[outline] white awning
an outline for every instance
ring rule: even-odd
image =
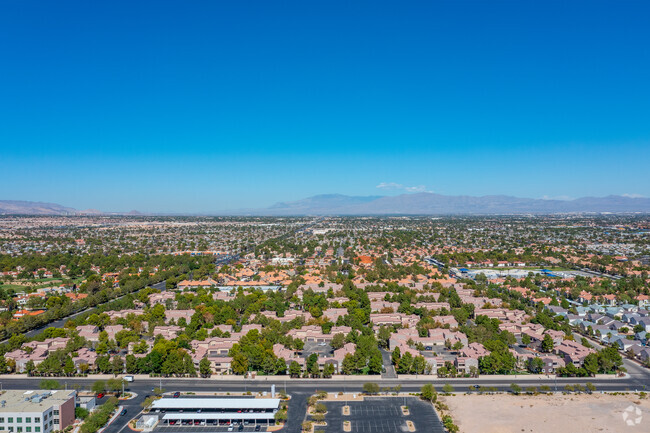
[[[264,413],[235,413],[231,412],[229,413],[168,413],[164,415],[163,420],[240,420],[270,420],[274,419],[274,413],[270,412]]]
[[[187,409],[195,410],[200,409],[208,409],[217,410],[221,409],[238,410],[246,410],[250,409],[267,410],[277,409],[280,403],[280,399],[266,398],[163,398],[152,402],[152,409],[174,410]]]

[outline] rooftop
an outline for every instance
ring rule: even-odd
[[[54,390],[50,391],[40,390],[6,390],[0,397],[0,403],[4,402],[4,404],[0,404],[0,412],[41,412],[51,407],[60,405],[76,395],[76,391],[72,390]]]
[[[213,409],[217,408],[222,409],[277,409],[281,399],[265,398],[260,399],[252,398],[164,398],[153,402],[152,409]]]

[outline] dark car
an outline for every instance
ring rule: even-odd
[[[259,431],[261,430],[261,426],[260,425],[256,425],[255,427],[255,431]]]
[[[176,391],[178,392],[176,392],[173,394],[173,398],[177,398],[180,397],[180,392]]]
[[[120,414],[121,416],[125,416],[127,412],[127,409],[123,409]]]
[[[238,428],[238,431],[243,431],[244,429],[244,425],[242,424],[240,424]]]

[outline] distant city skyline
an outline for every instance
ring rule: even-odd
[[[85,210],[197,213],[261,207],[327,193],[367,196],[425,192],[477,196],[504,194],[519,197],[563,199],[612,195],[650,197],[650,51],[649,4],[645,2],[531,2],[342,2],[127,2],[6,2],[0,15],[3,66],[0,89],[0,200],[44,201]]]

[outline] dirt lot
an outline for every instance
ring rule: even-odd
[[[550,395],[528,396],[498,395],[457,395],[443,398],[462,433],[511,433],[532,432],[536,433],[581,432],[647,432],[650,419],[650,398],[641,400],[635,394],[623,395],[585,394],[581,395]]]

